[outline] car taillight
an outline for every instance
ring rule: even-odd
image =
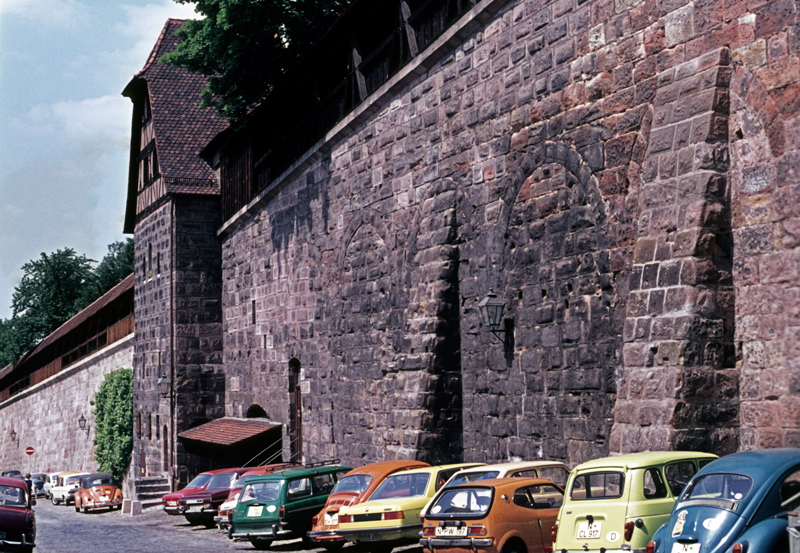
[[[283,505],[281,505],[279,511],[279,518],[282,520],[284,518],[285,514],[285,509]]]
[[[398,511],[394,512],[387,512],[383,513],[383,520],[401,520],[405,518],[404,515],[403,511]]]
[[[429,526],[423,528],[423,535],[435,535],[435,527],[431,526]]]
[[[743,544],[741,543],[737,543],[733,546],[732,551],[732,553],[743,553],[745,552],[745,548]]]
[[[232,516],[233,510],[229,511],[227,517],[229,522],[232,522]]]
[[[315,526],[318,524],[319,517],[317,516],[319,515],[316,515],[312,517],[312,525]]]
[[[633,534],[633,532],[635,527],[635,523],[633,521],[629,521],[625,523],[624,530],[624,537],[625,541],[631,541]]]
[[[353,522],[353,518],[352,515],[344,515],[340,514],[339,517],[339,523],[349,523]]]
[[[653,541],[649,541],[646,546],[645,553],[654,553],[655,549],[655,542]]]
[[[482,526],[472,526],[468,528],[468,534],[471,535],[485,535],[486,533],[486,528]]]
[[[558,524],[556,524],[551,527],[551,541],[552,541],[554,545],[556,540],[558,529]]]

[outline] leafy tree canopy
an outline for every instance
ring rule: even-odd
[[[352,0],[199,0],[195,10],[206,17],[198,20],[188,20],[178,33],[182,41],[173,52],[162,57],[161,61],[206,76],[208,83],[202,94],[201,107],[214,107],[218,114],[235,123],[241,121],[249,110],[267,96],[284,72],[309,50],[315,40],[330,27],[337,16],[350,4]],[[179,3],[195,3],[195,0],[174,0]]]
[[[117,242],[108,246],[109,252],[95,268],[95,262],[69,248],[49,254],[41,253],[40,257],[22,265],[23,276],[12,297],[12,318],[0,321],[0,367],[16,362],[19,357],[56,329],[123,279],[133,271],[133,240],[128,238],[126,242]]]
[[[133,373],[131,369],[121,368],[108,373],[105,377],[92,402],[95,421],[95,437],[93,442],[95,449],[95,458],[101,471],[111,473],[117,481],[121,480],[130,462],[133,443],[133,398],[132,385]]]

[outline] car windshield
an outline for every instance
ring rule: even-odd
[[[575,500],[619,498],[623,493],[625,477],[623,473],[619,472],[593,472],[580,474],[574,479],[570,492],[570,498]]]
[[[97,486],[107,486],[114,485],[113,477],[109,476],[100,476],[85,478],[81,479],[81,486],[85,489]]]
[[[271,482],[257,482],[248,484],[244,487],[240,498],[240,502],[245,503],[256,501],[265,502],[274,502],[278,500],[280,495],[281,482],[269,481]]]
[[[19,487],[6,485],[0,485],[0,505],[22,507],[26,505],[26,495],[23,489]]]
[[[211,475],[203,473],[195,477],[186,487],[189,488],[200,488],[205,487],[211,478]]]
[[[362,474],[354,474],[356,475],[345,476],[336,484],[331,493],[346,492],[361,493],[367,488],[372,479],[372,475]]]
[[[386,478],[371,496],[370,500],[378,499],[397,498],[424,496],[431,475],[427,473],[422,473],[410,474],[406,473],[393,475]]]
[[[79,475],[75,475],[77,476],[72,476],[68,477],[64,480],[64,484],[66,485],[70,485],[79,483],[81,476]]]
[[[212,476],[208,484],[207,489],[230,488],[235,481],[237,475],[234,473],[223,473]]]
[[[454,486],[475,481],[496,478],[499,476],[499,471],[495,470],[491,470],[487,471],[461,472],[455,474],[451,480],[447,484],[448,487]]]
[[[437,501],[430,509],[430,515],[434,516],[439,515],[456,515],[460,517],[468,516],[482,516],[486,514],[491,503],[493,491],[491,488],[461,488],[448,491],[444,491]]]
[[[721,473],[711,473],[697,478],[689,484],[681,497],[681,501],[694,500],[705,500],[733,502],[740,502],[747,498],[753,486],[753,481],[749,476],[737,474]]]

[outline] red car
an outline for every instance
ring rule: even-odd
[[[35,498],[30,496],[27,485],[24,481],[16,478],[0,477],[0,551],[20,551],[29,553],[33,551],[36,531],[35,515],[31,507],[36,504]]]
[[[428,463],[411,460],[397,460],[372,463],[352,470],[343,476],[337,483],[331,492],[321,512],[312,518],[312,528],[308,536],[312,542],[321,546],[330,551],[338,551],[343,547],[345,540],[338,532],[338,513],[341,508],[363,502],[372,495],[373,491],[390,475],[400,471],[418,468],[429,467]]]
[[[199,492],[205,490],[212,477],[217,474],[228,473],[249,470],[242,468],[229,468],[225,469],[220,469],[204,472],[199,474],[182,489],[162,496],[162,502],[163,510],[169,514],[174,516],[183,514],[179,502],[184,496]]]

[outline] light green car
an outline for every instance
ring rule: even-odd
[[[717,455],[694,452],[645,452],[601,458],[581,464],[573,470],[568,481],[565,496],[553,534],[554,552],[565,553],[592,551],[645,553],[646,545],[658,528],[668,520],[673,506],[683,487],[698,470],[715,459]]]

